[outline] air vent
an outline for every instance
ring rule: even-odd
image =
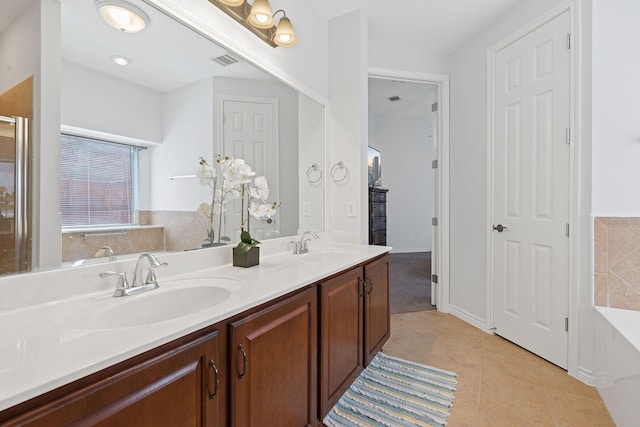
[[[227,66],[240,62],[240,59],[234,55],[230,54],[231,53],[226,53],[226,54],[216,57],[211,58],[211,60],[217,63],[222,66]]]
[[[389,101],[392,102],[398,102],[402,99],[399,96],[395,95],[396,96],[392,96],[388,97]]]

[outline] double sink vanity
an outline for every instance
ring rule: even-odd
[[[326,234],[309,245],[309,253],[292,254],[286,239],[277,239],[263,244],[260,265],[247,269],[230,266],[230,247],[205,249],[194,253],[156,254],[156,260],[169,264],[155,273],[159,288],[135,295],[113,297],[119,277],[98,278],[99,273],[131,271],[135,261],[120,261],[68,271],[44,273],[19,291],[12,306],[0,306],[0,425],[97,425],[320,426],[322,419],[389,337],[389,247],[333,243]]]

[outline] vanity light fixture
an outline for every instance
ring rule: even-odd
[[[100,15],[105,21],[109,25],[123,32],[134,33],[141,31],[150,23],[150,19],[146,13],[137,7],[123,0],[96,0],[95,5]]]
[[[247,18],[248,23],[254,27],[262,29],[268,29],[274,26],[274,21],[272,11],[268,0],[254,0],[248,19]]]
[[[273,13],[268,0],[254,0],[252,5],[246,0],[209,0],[209,2],[217,7],[271,46],[292,47],[298,42],[292,25],[284,10],[280,9]],[[275,26],[274,16],[280,12],[284,15]]]
[[[278,25],[277,25],[274,37],[274,42],[279,46],[285,47],[289,47],[293,46],[297,43],[297,39],[292,25],[284,10],[281,9],[276,11],[273,15],[274,17],[278,12],[282,12],[283,16],[279,21]]]
[[[245,4],[245,0],[220,0],[220,2],[227,6],[236,7],[243,5],[244,2]]]

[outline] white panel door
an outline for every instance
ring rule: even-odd
[[[494,73],[494,174],[493,178],[494,210],[494,325],[496,333],[563,368],[567,367],[567,334],[564,321],[568,314],[568,266],[569,242],[567,230],[569,219],[569,149],[567,134],[570,124],[570,52],[567,47],[567,35],[570,30],[570,16],[566,12],[495,54]]]
[[[260,176],[265,176],[269,185],[269,202],[279,200],[278,193],[276,162],[277,156],[277,126],[275,122],[277,102],[262,102],[223,100],[223,156],[243,159],[256,173],[255,177]],[[226,235],[230,237],[232,242],[238,242],[240,238],[240,217],[241,203],[237,201],[227,206],[224,218]],[[273,230],[279,230],[278,215],[272,218],[270,223],[251,218],[250,231],[253,238],[259,241],[267,237],[272,237]]]

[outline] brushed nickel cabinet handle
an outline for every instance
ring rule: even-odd
[[[213,392],[209,391],[209,399],[213,399],[217,394],[219,389],[219,381],[220,381],[218,368],[216,367],[215,362],[212,358],[208,363],[211,370],[212,368],[213,374],[214,390]]]
[[[248,364],[247,354],[242,344],[238,344],[238,350],[242,353],[243,359],[243,370],[242,372],[238,374],[238,378],[241,379],[246,375]]]

